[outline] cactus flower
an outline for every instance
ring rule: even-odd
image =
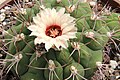
[[[67,42],[69,39],[76,38],[75,33],[76,35],[77,29],[75,26],[75,18],[74,18],[67,13],[65,13],[65,8],[62,8],[58,11],[57,11],[53,8],[54,9],[47,8],[42,10],[36,15],[38,16],[33,17],[33,22],[35,23],[31,25],[27,28],[31,31],[33,32],[29,35],[36,36],[35,40],[34,41],[35,45],[38,44],[45,43],[45,47],[47,51],[54,46],[58,49],[60,49],[60,47],[65,48],[67,48],[68,45]]]

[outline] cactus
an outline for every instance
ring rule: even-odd
[[[25,20],[21,22],[17,21],[16,25],[6,31],[4,31],[5,35],[4,34],[5,40],[5,44],[8,48],[8,52],[7,52],[1,48],[7,55],[4,61],[6,62],[5,66],[7,71],[11,70],[11,71],[19,76],[20,80],[80,80],[84,79],[86,80],[90,78],[93,74],[96,69],[97,69],[96,62],[102,62],[103,52],[104,47],[107,43],[109,39],[118,39],[120,38],[119,31],[120,27],[119,24],[120,18],[119,20],[119,15],[115,13],[111,13],[111,15],[110,16],[104,15],[101,16],[105,16],[105,19],[97,20],[99,19],[91,19],[92,14],[92,10],[87,2],[78,2],[81,0],[43,0],[43,5],[41,5],[39,1],[36,1],[35,5],[33,7],[29,8],[26,9],[26,14],[19,13],[18,15],[19,17],[23,16]],[[47,41],[42,40],[42,42],[38,42],[37,45],[35,41],[36,39],[37,41],[36,36],[31,36],[32,31],[30,30],[29,26],[33,25],[33,24],[37,25],[44,26],[44,24],[39,24],[40,21],[45,21],[35,16],[40,16],[44,15],[44,10],[49,7],[49,12],[52,8],[52,11],[58,12],[61,8],[64,8],[67,17],[63,17],[60,23],[63,23],[61,22],[68,19],[65,19],[69,16],[72,16],[71,21],[69,19],[68,22],[75,21],[71,25],[76,24],[74,25],[77,30],[75,29],[75,37],[71,38],[71,36],[66,36],[63,38],[69,37],[72,39],[64,40],[68,43],[60,42],[61,46],[59,46],[58,47],[57,42],[52,42],[52,43],[56,43],[54,46],[54,44],[49,48],[48,49],[49,45],[46,45]],[[60,28],[55,24],[51,30],[56,30],[56,28],[59,33],[58,32],[57,36],[61,36],[62,34]],[[53,39],[56,38],[56,34],[55,36],[50,34],[50,28],[48,28],[44,33],[48,36],[52,37]],[[70,27],[74,27],[70,25],[65,30],[72,31]],[[61,16],[65,13],[61,11],[63,13],[59,14]],[[34,31],[39,32],[37,29]],[[32,33],[38,35],[40,35],[36,33]],[[61,42],[63,39],[60,38]],[[46,14],[45,14],[46,16],[50,16]],[[36,20],[35,22],[33,21]],[[66,25],[68,24],[63,24]]]

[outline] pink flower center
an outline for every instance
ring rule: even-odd
[[[60,36],[62,35],[62,31],[60,26],[58,25],[50,25],[52,26],[48,26],[46,29],[45,33],[48,37],[49,36],[53,38],[57,38],[55,37]]]

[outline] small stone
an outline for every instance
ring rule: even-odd
[[[116,76],[112,76],[111,75],[110,80],[115,80],[116,78]]]
[[[0,54],[0,58],[1,57],[4,55]]]
[[[1,9],[0,12],[3,13],[7,10],[4,9]]]
[[[0,22],[2,22],[5,18],[5,14],[3,13],[1,13],[0,16]]]
[[[3,22],[3,24],[2,22],[3,26],[7,25],[7,22]]]
[[[114,60],[110,60],[110,64],[113,69],[117,68],[115,67],[118,66],[118,63]]]
[[[0,24],[0,27],[2,27],[2,24]]]
[[[90,3],[89,1],[90,6],[94,7],[97,3],[95,1],[91,1]]]
[[[116,76],[116,79],[119,80],[120,80],[120,76]]]
[[[9,10],[10,8],[11,7],[7,6],[3,9]]]

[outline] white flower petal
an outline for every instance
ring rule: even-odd
[[[64,15],[65,11],[65,8],[61,8],[58,12],[58,15]]]
[[[33,35],[37,37],[36,39],[35,37],[34,43],[37,44],[45,43],[45,47],[47,51],[53,46],[55,46],[59,49],[61,47],[66,48],[68,47],[68,43],[67,42],[69,39],[76,38],[76,35],[75,35],[77,31],[77,28],[75,26],[75,18],[71,17],[70,14],[65,13],[65,8],[61,8],[58,12],[53,8],[54,9],[47,8],[43,10],[42,10],[38,13],[36,17],[33,17],[33,21],[35,25],[32,25],[27,28],[32,31],[30,35]]]
[[[31,25],[27,28],[32,31],[37,31],[38,28],[40,28],[36,25]]]
[[[41,41],[40,38],[36,37],[38,38],[35,38],[34,42],[36,46],[36,44],[41,44],[42,43],[42,39]]]
[[[66,50],[67,46],[66,42],[68,41],[62,40],[61,40],[57,38],[58,39],[55,39],[54,43],[57,48],[59,49],[61,47],[65,48]]]
[[[78,28],[74,27],[74,25],[70,25],[66,26],[63,30],[62,34],[63,34],[70,32],[74,32],[78,30],[76,29]]]
[[[54,45],[48,42],[46,42],[45,45],[46,50],[48,51],[48,50]]]

